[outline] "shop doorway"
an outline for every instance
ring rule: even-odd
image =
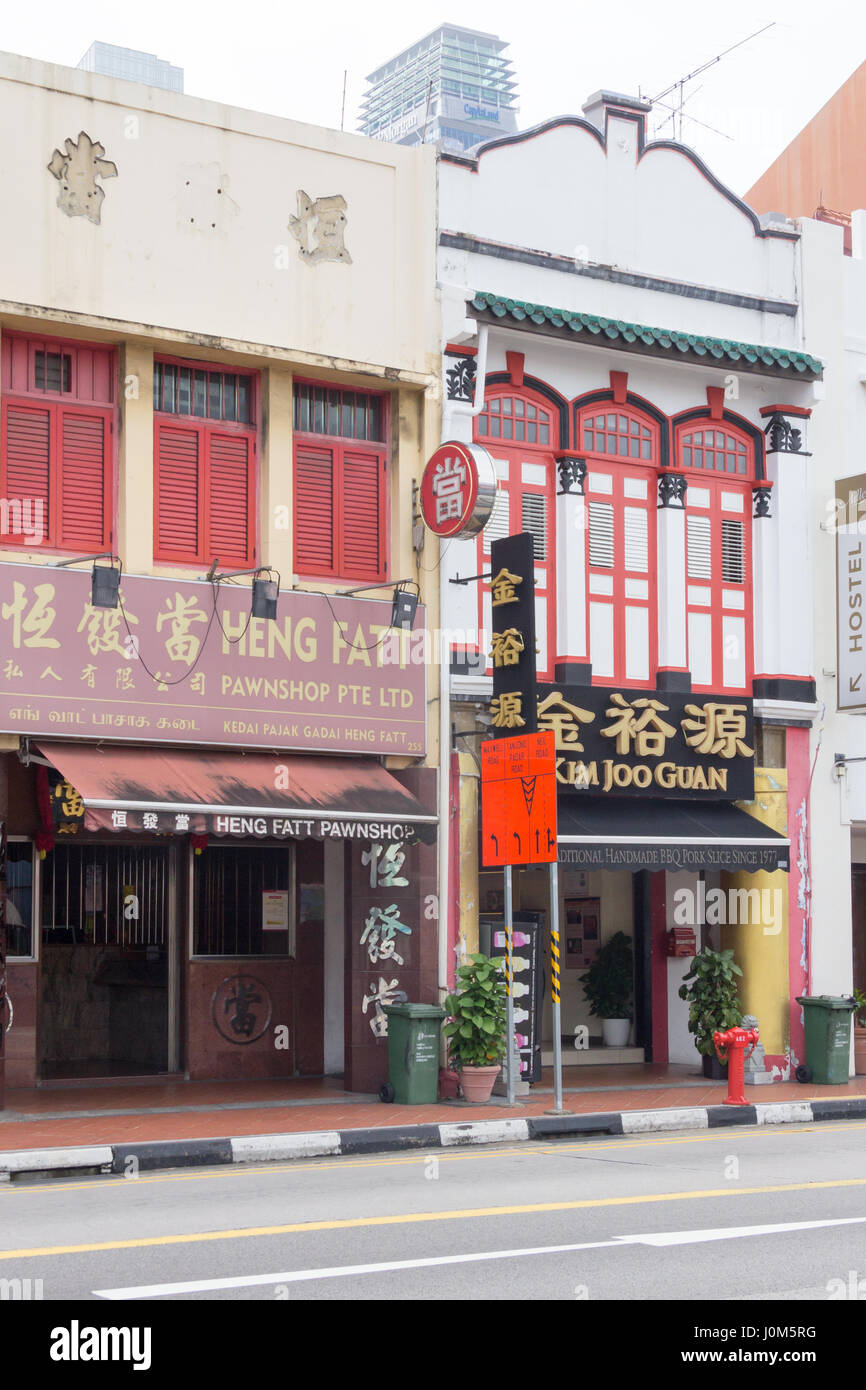
[[[166,845],[58,843],[41,865],[41,918],[40,1060],[42,1080],[160,1074],[171,1070],[170,1053],[176,1049],[175,875],[173,850]]]

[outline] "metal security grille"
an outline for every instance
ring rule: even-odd
[[[42,925],[48,945],[53,939],[98,945],[166,945],[168,933],[169,851],[167,846],[57,844],[42,864]]]
[[[71,353],[48,352],[37,350],[34,354],[34,386],[36,390],[67,393],[71,392]]]
[[[293,428],[298,431],[369,441],[383,441],[385,436],[384,398],[366,393],[310,385],[296,384],[293,395]]]
[[[522,528],[533,536],[535,561],[547,560],[547,497],[540,493],[523,493],[521,500]]]
[[[154,365],[154,410],[164,413],[197,417],[245,425],[252,424],[253,375],[195,368],[156,361]]]
[[[722,582],[741,584],[745,578],[743,522],[722,518]]]
[[[239,847],[214,845],[194,860],[194,955],[231,955],[288,954],[289,945],[288,932],[263,931],[263,893],[267,891],[291,891],[293,846],[277,847],[250,845]]]

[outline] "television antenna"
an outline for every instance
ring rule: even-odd
[[[773,21],[723,51],[687,74],[678,79],[651,100],[651,105],[662,105],[669,113],[655,130],[656,136],[670,120],[674,137],[682,142],[683,109],[687,101],[697,93],[693,92],[685,96],[685,85],[721,61],[724,57],[775,26]],[[685,118],[728,139],[732,137],[686,113]],[[674,106],[665,102],[664,98],[677,93]]]

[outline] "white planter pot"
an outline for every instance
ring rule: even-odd
[[[602,1027],[603,1042],[605,1047],[626,1047],[628,1042],[630,1027],[630,1019],[602,1019]]]

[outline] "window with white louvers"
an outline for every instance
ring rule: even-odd
[[[589,523],[589,563],[591,568],[614,568],[614,509],[611,503],[590,501],[588,505]]]
[[[754,659],[751,578],[751,490],[755,472],[755,445],[731,423],[723,435],[718,431],[678,432],[676,441],[677,465],[691,471],[686,497],[686,557],[687,659],[693,690],[739,695],[750,694]]]
[[[645,508],[624,506],[624,566],[626,571],[646,573],[648,569],[648,516]]]
[[[687,570],[689,579],[708,580],[712,578],[711,538],[711,525],[709,516],[687,515]]]
[[[599,464],[589,468],[587,478],[588,570],[587,585],[590,656],[594,680],[649,685],[654,675],[655,649],[655,514],[649,508],[655,493],[654,480],[634,468]]]
[[[482,532],[484,552],[489,553],[491,542],[508,536],[510,532],[510,511],[508,490],[500,485],[496,494],[491,514]]]

